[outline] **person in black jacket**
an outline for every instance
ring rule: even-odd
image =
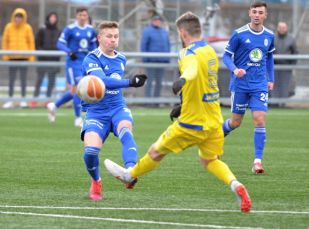
[[[38,33],[36,35],[36,50],[57,50],[56,44],[61,32],[57,27],[58,17],[55,12],[50,12],[46,18],[45,27],[39,29]],[[59,67],[38,67],[37,70],[38,76],[37,81],[35,86],[34,97],[39,96],[40,92],[40,88],[45,75],[46,73],[48,76],[48,87],[46,93],[46,97],[51,97],[52,91],[54,87],[56,78],[56,74],[60,71]],[[39,56],[38,59],[40,61],[59,61],[61,57],[55,56]]]

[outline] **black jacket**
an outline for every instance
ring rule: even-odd
[[[39,29],[38,33],[36,35],[36,49],[39,50],[58,50],[56,46],[56,44],[61,32],[57,27],[57,23],[53,25],[49,24],[49,18],[52,14],[57,15],[54,13],[49,13],[46,18],[45,27]],[[53,61],[59,61],[60,57],[55,56],[51,57],[45,56],[40,56],[39,55],[38,60]]]

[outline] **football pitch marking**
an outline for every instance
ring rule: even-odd
[[[0,211],[0,214],[13,215],[18,215],[35,216],[42,217],[57,218],[78,219],[88,220],[107,221],[113,222],[128,223],[145,224],[166,225],[182,227],[193,227],[206,228],[227,229],[261,229],[263,228],[251,227],[246,227],[226,226],[222,225],[200,224],[181,223],[173,222],[156,221],[148,220],[141,220],[129,219],[111,218],[93,217],[83,216],[73,215],[51,214],[46,214],[27,212],[8,212]]]
[[[75,210],[110,210],[131,211],[179,211],[186,212],[184,211],[203,212],[219,212],[226,213],[231,212],[240,213],[240,211],[238,210],[215,209],[205,209],[183,208],[128,208],[106,207],[77,207],[71,206],[73,207],[67,206],[42,206],[20,205],[0,205],[0,208],[21,208],[27,209],[25,208],[32,209],[54,209]],[[291,211],[271,210],[252,210],[251,213],[264,214],[281,214],[302,215],[309,215],[309,211]]]
[[[15,112],[8,112],[0,113],[0,118],[1,116],[10,117],[47,117],[47,112],[19,112],[18,110]],[[168,111],[164,112],[140,112],[136,111],[138,112],[133,112],[133,116],[142,116],[140,117],[147,116],[164,116],[168,117]],[[309,115],[306,113],[291,112],[287,113],[283,113],[285,114],[279,113],[268,113],[269,116],[283,116],[281,117],[288,116],[305,116]],[[72,116],[70,112],[70,114],[68,113],[59,112],[58,111],[57,116]],[[230,112],[222,112],[223,116],[224,115],[230,114]]]

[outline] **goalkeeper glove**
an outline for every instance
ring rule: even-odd
[[[176,104],[170,113],[170,117],[171,121],[175,121],[172,119],[177,118],[180,116],[181,112],[181,104],[177,104],[177,106]]]
[[[147,79],[147,76],[144,74],[137,74],[133,76],[129,81],[129,86],[132,87],[142,87],[145,83]]]
[[[71,60],[76,60],[77,58],[77,56],[75,52],[71,52],[68,54]]]
[[[174,82],[172,87],[173,91],[173,92],[175,95],[179,94],[179,93],[181,90],[183,86],[186,82],[187,81],[183,78],[180,78],[175,81]]]

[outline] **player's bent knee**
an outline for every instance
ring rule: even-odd
[[[203,167],[207,168],[207,167],[209,163],[218,159],[220,158],[217,156],[215,158],[211,159],[207,159],[200,157],[200,161],[203,166]]]
[[[89,131],[91,132],[86,132],[84,135],[84,145],[87,146],[92,146],[96,147],[101,148],[103,144],[102,141],[102,140],[98,133],[94,132],[95,131]]]

